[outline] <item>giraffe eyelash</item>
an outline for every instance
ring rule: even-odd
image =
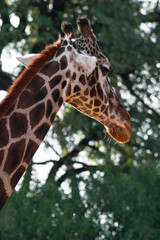
[[[107,64],[103,64],[102,67],[105,71],[110,72],[110,69]]]
[[[104,65],[101,65],[101,68],[100,66],[103,76],[105,76],[110,72],[109,68],[105,63]]]

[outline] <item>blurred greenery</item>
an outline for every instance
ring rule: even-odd
[[[66,194],[62,189],[57,187],[57,183],[52,181],[42,186],[37,182],[34,189],[26,192],[24,187],[21,191],[13,194],[1,213],[0,226],[0,239],[6,240],[11,239],[23,240],[24,239],[35,239],[39,240],[50,239],[78,240],[89,239],[117,239],[130,240],[134,239],[143,240],[159,239],[160,233],[160,200],[159,185],[160,177],[154,164],[148,168],[136,168],[130,167],[127,173],[111,162],[106,165],[97,168],[88,176],[86,180],[82,177],[71,176],[69,184],[72,189],[70,193]]]
[[[31,0],[16,0],[10,1],[0,0],[0,54],[9,43],[21,53],[32,52],[39,52],[46,45],[56,40],[60,29],[61,22],[65,20],[72,22],[78,36],[76,20],[79,14],[86,14],[90,20],[102,51],[109,59],[112,65],[112,70],[110,74],[111,84],[115,88],[125,107],[130,113],[132,120],[132,136],[130,141],[123,145],[116,143],[108,137],[103,127],[97,122],[83,115],[68,105],[64,104],[63,109],[57,118],[48,136],[45,140],[45,147],[56,153],[58,160],[50,159],[53,165],[50,170],[46,183],[42,185],[36,178],[32,169],[37,164],[33,162],[25,175],[20,190],[13,193],[0,215],[0,240],[21,239],[48,239],[99,240],[103,239],[116,240],[156,240],[160,239],[160,193],[159,189],[160,175],[160,140],[159,136],[160,130],[160,83],[159,79],[160,59],[160,1],[118,0],[114,1],[110,0]],[[17,16],[19,20],[18,26],[12,22],[13,16]],[[44,158],[43,164],[48,163]],[[59,173],[63,168],[63,174]],[[52,145],[54,139],[56,144]]]

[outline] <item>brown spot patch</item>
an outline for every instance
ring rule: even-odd
[[[65,69],[67,66],[68,65],[66,56],[63,56],[60,60],[60,66],[61,70]]]
[[[115,119],[115,117],[116,116],[112,115],[111,114],[110,119]]]
[[[109,110],[111,114],[114,108],[115,108],[113,103],[110,101],[109,104]]]
[[[7,160],[5,163],[4,167],[4,171],[5,171],[9,174],[11,174],[20,164],[21,163],[24,152],[25,146],[25,139],[21,140],[17,142],[12,144],[9,149],[8,151]]]
[[[94,105],[96,106],[100,106],[101,104],[101,102],[97,99],[94,100]]]
[[[54,101],[57,102],[60,96],[60,91],[57,89],[53,91],[52,96]]]
[[[63,98],[61,96],[58,102],[59,108],[61,106],[63,102]]]
[[[84,92],[84,95],[88,95],[89,93],[88,87]]]
[[[90,95],[91,97],[96,96],[96,91],[95,87],[93,87],[90,92]]]
[[[40,104],[33,109],[32,108],[32,112],[31,110],[29,117],[30,115],[30,123],[32,128],[34,128],[40,121],[44,115],[45,113],[45,106],[43,102],[42,104]]]
[[[74,102],[70,104],[72,104],[72,107],[73,105],[76,109],[77,107],[77,106]]]
[[[30,90],[33,92],[31,93],[36,93],[40,91],[40,90],[43,86],[45,82],[44,79],[36,75],[33,79],[29,84],[26,89],[26,90]]]
[[[94,76],[92,76],[90,81],[89,82],[89,86],[91,86],[95,84],[96,82],[96,80]]]
[[[65,79],[62,83],[62,89],[66,86],[67,82]]]
[[[81,75],[79,79],[79,80],[82,84],[84,87],[86,83],[85,79],[85,76],[83,75]]]
[[[55,74],[55,73],[59,71],[59,63],[57,61],[53,61],[48,63],[42,68],[43,69],[39,72],[41,73],[48,76],[49,77],[50,77]]]
[[[76,73],[74,72],[72,76],[72,80],[75,80],[76,78]]]
[[[50,127],[47,123],[43,123],[34,133],[38,139],[40,139],[42,141],[47,133]]]
[[[69,68],[66,73],[66,77],[69,78],[70,78],[71,74],[71,72]]]
[[[56,116],[56,112],[54,112],[51,116],[51,122],[53,122]]]
[[[91,109],[92,107],[92,106],[86,103],[85,105],[86,107]]]
[[[67,40],[64,40],[62,44],[64,46],[66,46],[68,44]]]
[[[108,116],[109,107],[107,106],[104,112],[105,115]]]
[[[66,92],[66,96],[70,96],[71,94],[71,85],[69,84],[67,89]]]
[[[60,75],[58,75],[54,77],[50,80],[49,84],[50,86],[50,88],[54,88],[55,86],[59,84],[62,78],[62,76]]]
[[[3,181],[0,179],[0,190],[1,188],[0,195],[0,209],[3,207],[8,198],[8,197],[5,192]]]
[[[107,96],[109,99],[114,98],[113,92],[110,90],[107,91]],[[119,103],[119,100],[118,101]]]
[[[25,167],[21,166],[17,169],[17,170],[15,174],[13,176],[11,180],[11,185],[12,189],[14,189],[18,182],[21,177],[25,171]]]
[[[99,112],[99,108],[96,108],[92,111],[96,112]]]
[[[53,109],[52,104],[52,103],[49,99],[47,102],[47,106],[46,117],[48,118],[51,114]]]
[[[97,66],[95,70],[96,74],[96,79],[100,78],[99,77],[98,70]]]
[[[57,52],[56,55],[56,57],[60,56],[65,50],[65,48],[64,47],[60,47]]]
[[[24,163],[25,161],[28,165],[31,160],[34,154],[38,148],[39,147],[34,141],[30,140],[27,146],[26,151],[24,158]]]
[[[100,114],[99,117],[101,120],[105,120],[106,118],[104,115]]]
[[[16,113],[16,112],[12,114],[10,118],[10,122],[11,136],[13,138],[19,137],[26,133],[27,131],[28,126],[28,122],[26,116],[24,114],[18,113]]]
[[[78,99],[74,99],[74,103],[78,106],[76,107],[80,106],[83,106],[83,103]]]
[[[6,120],[5,119],[1,119],[0,122],[0,147],[6,146],[9,140],[9,136],[8,131],[6,125]]]
[[[86,110],[84,111],[86,115],[87,114],[90,115],[91,113],[91,111],[90,110]]]
[[[95,118],[100,116],[98,115],[100,114],[95,113],[93,115]]]
[[[71,51],[72,50],[71,46],[69,46],[67,47],[68,51]]]
[[[75,85],[74,90],[74,92],[76,92],[80,91],[80,87],[77,85]]]
[[[105,109],[107,107],[104,105],[102,105],[101,110],[102,113]]]
[[[84,97],[86,96],[81,96],[80,99],[86,102],[88,99],[89,98]]]
[[[7,111],[6,116],[9,116],[14,110],[16,104],[13,104],[9,110]]]
[[[35,103],[40,101],[46,97],[47,93],[47,91],[45,87],[41,88],[43,89],[39,89],[39,91],[35,94],[31,92],[26,90],[21,94],[18,105],[18,108],[22,108],[23,109],[28,108],[35,104]]]
[[[100,83],[99,84],[98,82],[97,87],[98,94],[102,101],[103,99],[103,93]]]
[[[0,151],[0,164],[1,166],[4,156],[4,151]]]

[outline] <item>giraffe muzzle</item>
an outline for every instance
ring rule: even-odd
[[[107,131],[110,136],[118,142],[121,143],[125,143],[129,141],[131,136],[131,121],[127,121],[129,122],[124,122],[124,124],[120,126],[120,125],[113,124],[113,123],[108,126],[110,127],[107,127]]]

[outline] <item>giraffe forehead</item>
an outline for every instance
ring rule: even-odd
[[[99,47],[96,39],[88,38],[86,38],[82,36],[76,39],[72,39],[70,40],[70,44],[80,53],[89,55],[90,56],[95,56],[100,64],[102,65],[106,64],[106,66],[109,70],[111,67],[111,65],[108,59],[102,52]]]
[[[79,38],[74,41],[74,45],[77,50],[83,52],[83,51],[91,55],[94,55],[95,54],[97,50],[97,46],[95,45],[97,45],[96,41],[91,40],[93,39],[87,38],[87,39],[83,37],[81,37]]]
[[[93,51],[91,54],[91,52],[94,48],[94,52],[96,50],[95,43],[94,44],[93,40],[84,38],[78,38],[74,43],[74,45],[77,50],[81,52],[85,52],[91,55],[93,55]]]
[[[105,56],[101,51],[98,45],[96,40],[94,40],[91,38],[86,38],[82,36],[78,38],[73,38],[71,39],[67,38],[67,39],[65,38],[62,43],[61,48],[63,48],[64,49],[59,49],[57,57],[65,52],[66,49],[70,51],[72,47],[76,49],[78,53],[87,54],[90,56],[95,56],[99,59],[100,59],[105,62],[107,58]]]

